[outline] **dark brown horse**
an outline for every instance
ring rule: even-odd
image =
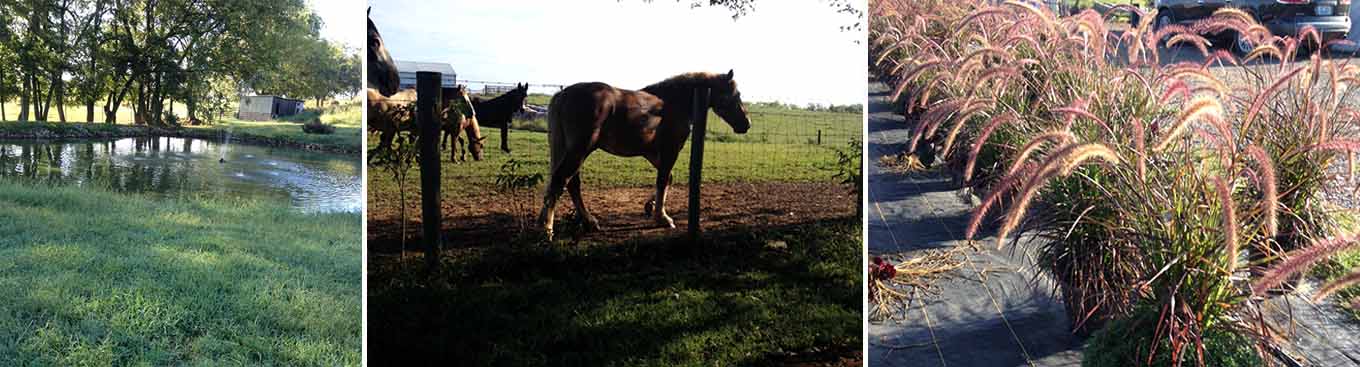
[[[587,231],[599,230],[598,221],[587,211],[581,196],[580,168],[589,154],[598,149],[623,157],[644,156],[657,170],[655,191],[643,210],[650,211],[657,225],[674,229],[674,222],[665,212],[666,190],[671,181],[671,171],[688,137],[693,116],[693,93],[698,88],[711,88],[711,96],[708,105],[739,134],[745,134],[751,125],[732,72],[726,74],[692,73],[678,75],[636,91],[618,89],[600,82],[574,84],[557,93],[551,100],[548,113],[550,156],[550,178],[539,219],[548,239],[552,239],[555,205],[564,188],[569,192],[575,206],[577,217]]]
[[[479,98],[473,98],[473,104],[477,113],[478,122],[483,126],[492,127],[499,127],[501,131],[501,149],[507,153],[511,152],[508,143],[508,130],[515,114],[526,111],[525,101],[527,97],[528,83],[518,85],[513,90],[489,100],[483,100]]]
[[[385,47],[385,43],[370,17],[367,24],[367,88],[376,89],[382,96],[391,96],[399,90],[399,80],[398,71],[394,61]],[[371,16],[371,7],[369,11]]]

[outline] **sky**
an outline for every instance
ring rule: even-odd
[[[855,17],[838,13],[823,0],[767,0],[757,2],[755,10],[735,21],[727,8],[689,8],[690,1],[656,0],[650,3],[639,0],[521,0],[471,1],[365,0],[372,9],[372,17],[395,60],[445,62],[453,66],[460,80],[567,85],[579,82],[601,81],[624,89],[637,89],[679,73],[695,71],[723,72],[734,70],[744,100],[792,103],[847,104],[863,103],[866,83],[863,31],[842,31],[840,27],[855,23]]]
[[[365,5],[364,0],[308,0],[309,5],[323,21],[322,37],[339,43],[350,49],[359,49],[363,48],[366,29],[365,19],[361,11]]]

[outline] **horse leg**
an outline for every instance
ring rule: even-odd
[[[510,126],[510,121],[508,121],[501,127],[501,149],[506,153],[510,153],[511,151],[509,147],[508,140],[508,130]]]
[[[563,158],[556,167],[551,167],[550,179],[545,189],[543,204],[538,220],[543,227],[547,241],[551,241],[553,236],[553,228],[556,202],[560,197],[569,178],[577,175],[585,155],[569,151],[564,153]]]
[[[599,231],[600,229],[597,219],[589,213],[586,207],[581,194],[581,189],[580,174],[579,171],[569,179],[567,185],[567,189],[573,201],[579,221],[586,232],[592,232]]]
[[[458,159],[462,162],[465,162],[468,154],[469,144],[462,137],[458,137],[457,141],[459,148],[458,150],[460,158]]]
[[[654,220],[658,226],[665,228],[676,228],[672,219],[665,211],[665,203],[668,186],[671,181],[671,177],[670,172],[673,167],[675,157],[668,159],[662,159],[663,166],[658,168],[658,173],[656,181],[656,191],[654,195],[655,205],[655,210],[652,212]]]
[[[465,149],[462,146],[462,137],[457,135],[460,135],[460,130],[455,129],[450,132],[445,132],[445,136],[450,138],[448,139],[454,142],[449,144],[454,146],[449,148],[449,162],[454,162],[453,158],[454,152],[460,152]],[[457,162],[466,162],[466,154],[464,154],[464,159],[457,160]]]
[[[655,206],[656,202],[656,196],[654,191],[653,195],[649,196],[645,202],[643,210],[644,216],[651,216]],[[655,169],[660,170],[660,163],[658,157],[650,156],[646,156],[646,159],[652,164]]]

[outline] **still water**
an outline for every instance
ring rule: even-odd
[[[104,188],[116,191],[142,193],[167,197],[220,197],[290,202],[293,207],[305,212],[360,212],[363,204],[360,158],[282,148],[275,148],[193,139],[158,137],[154,138],[129,138],[99,141],[69,141],[51,142],[0,140],[0,176],[41,185],[68,185]]]

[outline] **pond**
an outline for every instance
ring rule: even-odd
[[[144,137],[97,141],[28,141],[0,140],[0,176],[41,185],[67,185],[104,188],[120,192],[141,193],[165,197],[222,197],[288,202],[302,212],[361,212],[363,201],[360,158],[282,148],[275,148],[196,139],[161,137]]]

